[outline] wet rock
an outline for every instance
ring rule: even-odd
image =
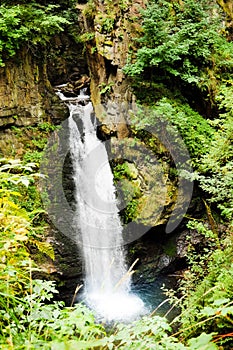
[[[69,83],[59,86],[55,87],[55,90],[57,90],[61,91],[64,95],[66,97],[76,97],[80,94],[80,90],[89,88],[90,82],[90,76],[89,78],[86,74],[82,76],[77,80],[72,82],[67,82]]]
[[[89,87],[90,81],[90,77],[86,76],[88,75],[83,75],[81,78],[74,82],[74,91],[77,92],[78,90],[78,93],[81,89]]]
[[[157,267],[158,270],[161,271],[169,267],[172,262],[174,261],[174,257],[169,256],[165,254],[162,254],[159,259]]]
[[[17,60],[13,60],[7,61],[5,67],[0,68],[0,126],[5,129],[8,127],[13,125],[18,127],[25,126],[35,125],[49,120],[57,124],[59,118],[60,122],[67,117],[67,107],[59,102],[58,96],[54,96],[54,92],[46,74],[46,65],[37,61],[28,51],[23,49],[18,55]]]
[[[188,249],[190,245],[190,244],[195,247],[196,246],[197,246],[205,241],[205,237],[196,231],[195,230],[191,230],[185,229],[177,238],[176,243],[177,253],[177,257],[182,258],[187,256],[188,254]]]
[[[72,83],[88,72],[87,62],[83,48],[83,43],[77,43],[70,35],[63,32],[55,35],[50,44],[49,51],[47,56],[48,78],[52,85],[54,86],[62,84],[66,82]],[[82,18],[79,16],[78,22],[81,27]],[[77,33],[79,31],[78,25],[76,27]]]

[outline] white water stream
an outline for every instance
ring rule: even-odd
[[[95,126],[92,121],[93,111],[91,102],[87,102],[90,98],[82,93],[76,98],[67,98],[59,91],[58,96],[69,105],[70,112],[69,123],[69,138],[71,158],[74,170],[73,177],[75,185],[76,212],[74,218],[77,229],[77,237],[83,253],[85,276],[85,284],[84,288],[85,302],[94,310],[97,315],[107,321],[116,320],[131,320],[145,312],[145,308],[141,299],[130,291],[131,283],[130,275],[127,271],[122,236],[122,228],[117,207],[113,177],[104,143],[97,138]]]

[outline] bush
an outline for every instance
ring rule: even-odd
[[[190,261],[190,268],[186,272],[180,286],[179,291],[183,297],[179,299],[178,303],[182,311],[178,318],[181,324],[179,332],[183,340],[196,336],[203,332],[209,333],[214,332],[214,338],[218,345],[224,345],[224,349],[232,349],[233,343],[233,336],[232,332],[233,318],[233,266],[232,262],[233,256],[233,241],[230,235],[222,241],[220,245],[214,243],[218,242],[218,239],[214,240],[214,235],[212,232],[212,247],[205,247],[205,251],[200,254],[193,247],[188,253],[188,257]],[[203,227],[202,232],[204,235],[210,231]],[[192,228],[196,227],[201,224],[197,222],[192,224]]]
[[[220,16],[213,16],[215,6],[213,2],[207,5],[205,1],[200,1],[186,0],[182,2],[173,2],[165,0],[151,1],[147,8],[143,13],[143,37],[140,39],[141,47],[137,52],[137,57],[136,62],[132,64],[128,64],[125,68],[126,73],[133,76],[144,72],[147,68],[151,68],[150,74],[156,79],[156,75],[165,76],[178,77],[185,82],[190,83],[201,84],[202,79],[201,74],[204,68],[211,65],[212,55],[214,51],[214,44],[218,35],[217,30],[220,26]]]
[[[4,61],[17,54],[17,50],[23,45],[27,45],[29,48],[38,45],[45,45],[55,33],[64,30],[64,26],[70,23],[64,16],[65,15],[59,12],[59,5],[55,5],[49,4],[46,6],[39,5],[38,3],[21,4],[9,6],[7,3],[0,5],[0,66],[4,66]]]

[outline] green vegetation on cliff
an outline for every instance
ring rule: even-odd
[[[133,77],[133,86],[140,102],[151,106],[158,117],[164,116],[177,127],[188,148],[199,185],[203,190],[210,203],[215,203],[230,224],[232,218],[232,156],[233,106],[232,102],[233,82],[232,76],[233,68],[233,44],[227,37],[228,33],[224,23],[224,15],[221,9],[215,1],[201,1],[197,2],[190,0],[179,2],[161,0],[157,2],[151,2],[143,13],[143,37],[139,39],[140,47],[137,52],[135,61],[126,65],[125,72]]]
[[[53,35],[62,31],[72,22],[71,8],[75,5],[73,0],[67,1],[64,8],[64,1],[57,1],[55,5],[53,1],[3,1],[0,6],[0,66],[4,66],[4,62],[11,57],[17,54],[17,51],[24,45],[35,52],[40,47],[46,45]]]
[[[178,291],[179,299],[174,298],[182,310],[178,318],[180,330],[176,334],[183,339],[199,335],[203,332],[213,334],[214,342],[221,349],[232,349],[233,343],[232,327],[233,323],[233,300],[232,277],[233,273],[232,256],[233,251],[232,240],[233,218],[233,111],[232,93],[233,81],[232,77],[233,67],[233,44],[231,40],[232,24],[226,23],[224,14],[218,4],[224,4],[219,1],[174,1],[160,0],[150,2],[143,14],[143,36],[139,40],[140,47],[133,60],[126,65],[125,72],[132,77],[132,85],[140,103],[149,106],[153,111],[152,115],[163,116],[176,127],[185,142],[190,154],[194,171],[195,184],[200,194],[199,201],[204,203],[205,210],[202,215],[189,221],[188,228],[203,236],[204,243],[195,245],[190,238],[189,249],[187,253],[188,266]],[[144,121],[153,124],[153,119]]]

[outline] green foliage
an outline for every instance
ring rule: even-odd
[[[119,7],[122,11],[126,11],[128,8],[130,4],[130,1],[128,0],[120,0],[119,3]]]
[[[12,229],[15,234],[18,229],[14,229],[14,225],[21,221],[23,218],[22,225],[25,223],[25,231],[22,226],[22,231],[26,236],[25,240],[26,242],[30,236],[30,243],[34,244],[42,251],[51,257],[53,256],[51,249],[46,242],[41,242],[40,232],[45,230],[45,224],[42,218],[44,211],[41,206],[41,200],[37,189],[36,188],[36,180],[40,175],[36,173],[37,165],[34,163],[29,163],[25,164],[18,160],[13,160],[1,159],[0,174],[0,187],[1,185],[0,195],[2,203],[2,218],[5,218],[3,222],[4,224],[10,220],[9,229],[9,235]],[[3,230],[6,232],[7,225]],[[46,252],[47,249],[48,254]]]
[[[85,306],[78,304],[73,308],[66,307],[60,302],[51,302],[54,294],[57,293],[53,282],[44,282],[40,280],[30,280],[30,288],[24,299],[15,298],[15,307],[10,319],[7,314],[0,314],[4,323],[3,336],[0,336],[0,342],[2,349],[8,349],[9,341],[12,349],[20,350],[39,347],[44,349],[53,350],[69,349],[69,350],[97,348],[101,350],[114,349],[123,349],[127,350],[132,349],[154,349],[175,350],[188,349],[192,350],[209,349],[217,349],[212,342],[212,336],[203,334],[196,339],[191,339],[188,347],[179,342],[176,338],[168,335],[168,333],[171,329],[166,320],[158,316],[152,317],[145,317],[128,325],[122,324],[118,324],[112,334],[107,334],[103,326],[95,323],[94,315]]]
[[[137,58],[135,64],[128,64],[125,69],[128,74],[133,75],[141,74],[146,68],[153,68],[153,76],[159,73],[163,76],[179,77],[182,80],[189,83],[201,84],[203,70],[211,64],[212,56],[214,49],[214,44],[218,35],[217,29],[221,26],[220,22],[221,18],[219,14],[214,16],[213,13],[217,13],[216,7],[213,2],[207,5],[205,1],[200,1],[186,0],[182,2],[173,2],[165,0],[160,0],[151,2],[143,13],[143,30],[144,34],[140,41],[141,47],[137,52]]]
[[[21,305],[22,299],[30,289],[30,276],[32,269],[32,263],[28,251],[29,240],[37,241],[36,229],[32,222],[35,217],[35,212],[30,213],[22,206],[23,198],[22,188],[28,188],[33,183],[36,175],[33,172],[34,164],[23,165],[20,161],[16,160],[9,161],[5,159],[1,159],[0,174],[0,204],[1,208],[0,223],[0,258],[1,262],[0,267],[1,271],[0,276],[0,310],[1,325],[3,333],[7,338],[13,327],[16,317],[16,308]],[[11,319],[13,323],[10,327]]]
[[[211,342],[212,338],[212,335],[204,333],[202,333],[199,337],[190,339],[188,342],[188,344],[192,350],[214,350],[219,348],[214,344]]]
[[[233,157],[233,114],[232,94],[233,90],[232,74],[233,68],[233,44],[225,39],[221,21],[223,16],[214,2],[184,0],[186,1],[162,1],[151,1],[143,15],[143,36],[140,41],[141,46],[136,55],[136,61],[125,66],[125,71],[133,77],[133,86],[142,105],[144,103],[143,112],[134,117],[137,124],[134,133],[138,137],[158,155],[165,153],[165,149],[159,149],[158,141],[142,130],[144,125],[158,125],[158,120],[167,121],[177,128],[188,149],[194,169],[193,179],[199,188],[207,210],[208,223],[204,212],[202,219],[190,221],[186,227],[198,234],[200,241],[189,245],[186,257],[189,268],[184,272],[177,295],[173,301],[180,307],[181,313],[172,323],[178,328],[176,335],[187,346],[194,349],[233,349],[233,327],[233,267],[232,263],[233,253],[232,233],[233,221]],[[221,236],[218,232],[218,223],[224,225],[225,234]],[[145,112],[145,105],[150,106],[149,113]],[[173,139],[177,136],[171,131],[169,135]],[[201,111],[202,115],[196,111]]]
[[[31,162],[35,162],[33,163],[39,164],[43,155],[44,154],[40,151],[29,151],[25,152],[25,153],[23,157],[23,161],[26,163]]]
[[[193,165],[197,171],[195,178],[206,193],[210,203],[215,203],[224,217],[232,220],[232,161],[231,157],[232,151],[232,95],[233,45],[224,38],[222,25],[222,13],[215,2],[186,0],[181,2],[162,0],[157,2],[151,1],[143,13],[143,35],[140,41],[141,47],[137,52],[136,63],[128,64],[125,69],[128,74],[136,77],[134,83],[142,102],[151,105],[155,113],[149,117],[142,116],[142,124],[148,122],[153,125],[153,118],[166,118],[176,126],[185,142],[191,157]],[[220,118],[213,120],[214,115],[207,120],[196,111],[181,97],[183,93],[191,99],[187,90],[190,86],[192,94],[199,93],[202,98],[208,100],[208,104],[217,106]],[[205,95],[200,94],[200,90],[205,90]],[[137,75],[143,73],[144,80]],[[199,107],[198,100],[195,104]]]
[[[203,155],[200,161],[199,170],[197,177],[200,183],[201,188],[209,195],[209,202],[215,204],[220,210],[223,217],[229,221],[233,226],[233,177],[232,173],[233,165],[233,116],[232,99],[233,85],[232,80],[223,81],[223,82],[220,86],[216,98],[221,112],[219,118],[212,121],[211,124],[215,131],[214,133],[207,153]]]
[[[45,6],[33,2],[28,4],[21,4],[9,6],[7,3],[0,5],[0,66],[4,66],[4,61],[10,57],[15,55],[18,49],[24,44],[31,46],[40,44],[41,45],[45,45],[55,33],[64,30],[64,26],[70,23],[62,14],[58,16],[59,10],[59,5],[55,5],[49,4]]]
[[[15,200],[17,206],[17,198],[20,197],[20,206],[30,212],[34,211],[34,210],[39,208],[41,204],[38,192],[35,186],[35,179],[40,175],[35,172],[38,166],[34,163],[28,163],[24,165],[20,160],[7,160],[3,159],[0,161],[4,164],[0,167],[1,178],[0,179],[0,183],[2,186],[2,190],[4,194],[8,190],[10,195],[12,193],[17,193]]]
[[[114,13],[110,13],[106,15],[102,13],[99,13],[96,17],[95,19],[96,25],[97,23],[100,27],[100,33],[108,33],[112,31],[114,27],[115,18]]]
[[[18,127],[12,126],[11,129],[16,137],[20,139],[20,143],[23,144],[23,148],[21,149],[21,153],[23,153],[22,157],[24,164],[29,163],[36,163],[39,168],[40,161],[43,154],[43,150],[47,143],[50,133],[58,129],[59,127],[52,124],[48,122],[42,122],[35,126]]]
[[[84,9],[82,11],[83,15],[89,20],[90,18],[91,20],[94,19],[95,15],[96,8],[95,3],[95,1],[93,0],[88,0],[86,4],[85,5]]]
[[[213,67],[216,72],[217,78],[221,80],[223,83],[224,79],[226,81],[231,80],[231,85],[232,83],[233,59],[233,45],[232,41],[227,41],[225,37],[222,35],[218,35],[216,38],[214,45],[215,49],[212,58],[214,62],[214,67]]]
[[[194,164],[197,162],[201,155],[207,153],[208,151],[212,136],[214,132],[207,120],[206,120],[198,113],[191,108],[187,103],[183,103],[177,99],[169,99],[165,97],[157,102],[153,108],[154,111],[158,118],[162,117],[166,119],[176,126],[180,133],[186,145]]]
[[[34,139],[32,140],[32,144],[38,149],[42,151],[45,147],[47,143],[47,138],[40,138],[38,139]]]
[[[169,337],[167,333],[172,330],[171,329],[165,319],[156,316],[151,318],[145,317],[140,320],[128,325],[123,324],[117,325],[117,332],[115,337],[119,342],[118,348],[121,349],[186,349],[186,347],[181,344],[177,344],[175,338]]]
[[[141,191],[139,187],[138,183],[133,181],[138,177],[135,173],[135,169],[130,168],[130,163],[126,162],[121,163],[117,163],[112,165],[113,168],[114,182],[116,186],[119,197],[118,200],[120,200],[120,206],[124,208],[121,213],[122,218],[124,223],[127,223],[132,220],[136,219],[137,215],[139,202],[138,200],[141,196]]]
[[[102,83],[99,85],[100,91],[100,95],[105,95],[106,93],[106,95],[110,94],[111,90],[112,92],[112,87],[114,84],[115,83],[111,82],[107,84],[106,83]]]
[[[27,187],[29,186],[30,181],[34,182],[34,177],[29,173],[32,173],[35,166],[35,164],[31,163],[24,165],[22,164],[20,160],[16,159],[17,160],[9,160],[2,158],[0,161],[1,165],[0,170],[1,176],[0,180],[1,186],[5,187],[6,185],[10,183],[16,185],[21,184]]]
[[[120,180],[124,177],[127,178],[131,179],[133,178],[132,171],[129,167],[129,166],[128,162],[123,162],[125,163],[120,163],[115,166],[114,169],[114,179],[115,181]]]
[[[25,302],[18,311],[15,330],[10,334],[14,349],[26,349],[39,346],[44,349],[59,349],[66,348],[71,349],[75,348],[82,349],[86,349],[90,346],[96,346],[104,343],[99,338],[104,332],[103,327],[94,324],[94,317],[86,307],[79,305],[73,308],[65,308],[62,302],[55,302],[51,303],[54,293],[57,293],[53,282],[45,282],[38,280],[33,280],[30,293],[25,297]],[[23,316],[25,312],[25,318]]]
[[[83,42],[85,42],[92,41],[95,37],[95,33],[91,32],[87,32],[85,33],[80,36],[80,40]]]
[[[88,349],[92,348],[105,349],[162,349],[166,350],[185,349],[216,349],[211,336],[204,333],[194,339],[190,339],[188,345],[179,342],[177,338],[170,335],[172,329],[166,319],[156,316],[152,317],[146,316],[130,324],[117,324],[114,329],[107,332],[103,325],[97,324],[93,315],[85,306],[78,304],[74,307],[65,307],[62,302],[53,301],[54,296],[57,292],[54,282],[32,279],[33,271],[38,270],[29,255],[28,245],[33,243],[52,257],[51,252],[51,247],[44,245],[40,242],[35,242],[35,229],[33,225],[31,213],[24,209],[17,200],[21,195],[22,186],[29,186],[30,182],[34,181],[33,164],[24,165],[19,161],[10,161],[2,158],[0,170],[0,181],[1,185],[0,198],[1,211],[0,220],[0,262],[0,345],[2,349],[11,349],[18,350],[40,348],[51,350],[70,349]],[[232,312],[225,299],[220,303],[216,304],[217,309],[223,304],[222,317]],[[213,273],[212,280],[215,281],[217,269],[213,261]],[[228,293],[232,293],[232,284],[230,280],[226,286]],[[224,261],[224,257],[219,262],[219,256],[215,255],[219,265]],[[10,185],[19,186],[17,191],[12,189]],[[204,309],[204,313],[212,313],[211,309]],[[129,168],[125,167],[125,173],[130,174]],[[222,298],[229,297],[224,294]]]
[[[37,127],[39,131],[45,132],[48,133],[52,131],[54,131],[59,127],[57,126],[56,126],[48,122],[41,122],[43,123],[39,123]]]
[[[227,119],[214,120],[214,124],[217,129],[214,134],[207,153],[202,156],[199,167],[199,172],[196,177],[199,182],[202,189],[209,194],[209,203],[216,203],[224,218],[229,220],[233,225],[233,171],[232,173],[233,165],[233,118],[230,114]]]
[[[218,91],[216,96],[216,100],[218,103],[220,109],[226,113],[221,113],[223,117],[227,117],[228,114],[230,113],[232,117],[232,97],[231,99],[233,92],[233,81],[231,80],[226,80],[228,81],[223,81],[221,85],[219,86]],[[227,115],[226,114],[227,111]]]
[[[196,254],[196,259],[194,253],[189,252],[189,256],[192,260],[192,264],[184,276],[180,289],[180,293],[183,294],[182,302],[178,302],[182,311],[178,318],[182,325],[180,332],[182,336],[188,338],[196,335],[202,332],[215,332],[215,338],[219,345],[225,345],[224,349],[231,349],[233,345],[232,327],[233,323],[233,266],[232,262],[233,254],[233,242],[231,236],[223,240],[218,248],[206,250],[205,257]],[[214,235],[212,232],[212,242],[214,243],[213,237]]]
[[[173,148],[176,143],[177,151],[182,152],[184,148],[180,141],[182,139],[190,155],[192,161],[192,165],[196,168],[199,167],[200,159],[203,155],[208,153],[213,136],[215,132],[209,121],[204,118],[197,112],[192,109],[187,102],[184,102],[178,98],[161,97],[157,102],[152,103],[149,108],[138,105],[137,111],[138,112],[131,116],[132,129],[136,137],[141,139],[157,156],[159,155],[166,156],[166,149],[160,140],[160,135],[163,135],[163,128],[165,128],[169,139],[173,142]],[[144,126],[151,126],[151,131],[156,124],[155,134],[148,133],[144,130]]]

